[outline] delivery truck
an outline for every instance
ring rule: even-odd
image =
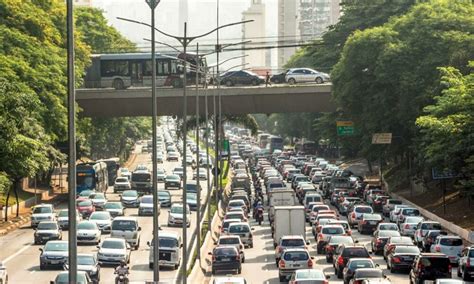
[[[276,246],[282,236],[289,235],[301,235],[306,241],[305,220],[305,214],[303,206],[274,206],[274,221],[272,225],[272,229],[273,243],[275,248]]]

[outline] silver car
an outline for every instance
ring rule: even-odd
[[[281,258],[278,264],[279,274],[279,278],[280,282],[286,281],[296,270],[301,269],[313,269],[313,257],[311,257],[309,253],[306,249],[302,248],[289,248],[282,253]]]
[[[53,221],[56,219],[56,215],[54,211],[53,205],[49,204],[40,204],[38,205],[37,205],[32,208],[31,223],[31,227],[35,228],[41,221]]]
[[[243,244],[251,248],[253,248],[253,239],[252,232],[253,228],[250,228],[249,224],[245,222],[238,222],[234,223],[230,223],[228,230],[228,235],[235,235],[239,236]]]
[[[62,238],[62,232],[57,222],[55,221],[44,221],[40,222],[35,230],[34,235],[34,244],[43,244],[51,240],[61,240]]]
[[[430,250],[433,253],[437,252],[442,253],[448,256],[451,263],[457,263],[464,247],[462,238],[458,236],[438,236],[435,241]]]
[[[111,231],[111,226],[112,218],[110,212],[106,211],[98,212],[96,211],[91,214],[89,218],[89,221],[91,221],[95,222],[103,234],[104,233],[110,233]]]
[[[64,209],[57,212],[57,220],[59,225],[62,230],[65,230],[69,228],[69,219],[68,214],[69,216],[69,211],[68,209]],[[76,210],[76,223],[79,223],[80,220],[82,215]]]
[[[80,243],[89,243],[96,244],[96,245],[100,243],[101,236],[101,232],[96,223],[97,222],[85,220],[78,223],[77,228],[77,242]]]
[[[99,264],[110,264],[115,265],[119,264],[123,261],[129,263],[130,259],[131,249],[129,244],[122,238],[107,238],[100,244],[102,245],[96,246],[99,248],[97,256]]]
[[[409,236],[413,237],[415,233],[416,228],[418,224],[419,223],[424,220],[424,218],[419,216],[413,216],[411,217],[406,217],[404,222],[400,224],[400,233],[405,236]]]
[[[122,192],[126,190],[130,190],[131,189],[130,178],[128,177],[120,176],[122,177],[117,177],[115,181],[114,186],[113,193]]]
[[[38,249],[41,251],[40,258],[40,271],[52,266],[62,268],[67,261],[68,257],[68,241],[48,241],[43,248]]]

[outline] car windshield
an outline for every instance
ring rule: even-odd
[[[349,267],[353,270],[360,268],[374,268],[374,264],[372,260],[368,259],[363,259],[365,260],[359,260],[351,261],[349,265]]]
[[[441,230],[441,225],[438,223],[424,223],[421,225],[421,229],[424,230]]]
[[[143,196],[140,201],[141,203],[145,203],[152,204],[153,202],[153,197],[151,196]]]
[[[310,279],[326,279],[326,278],[323,272],[315,269],[306,269],[304,270],[297,270],[296,272],[296,276],[295,278],[299,280]]]
[[[178,214],[182,214],[184,210],[183,206],[172,206],[171,211],[171,213]]]
[[[167,178],[166,179],[171,181],[171,180],[175,181],[180,180],[180,177],[177,175],[169,175],[165,177]]]
[[[404,209],[402,210],[402,214],[408,216],[416,216],[420,215],[420,213],[418,209],[414,209],[410,208],[411,209]]]
[[[159,237],[159,246],[162,247],[178,247],[178,240],[174,238]]]
[[[168,192],[158,191],[158,197],[161,198],[159,197],[164,198],[171,198],[169,193]]]
[[[235,226],[234,224],[229,227],[229,233],[247,233],[251,231],[247,225],[240,225],[236,224]]]
[[[68,210],[61,210],[60,212],[59,210],[58,217],[68,217]]]
[[[448,257],[423,257],[419,260],[422,265],[430,270],[435,271],[444,272],[448,272],[450,265],[450,261]]]
[[[79,231],[80,230],[95,230],[97,229],[97,225],[93,222],[80,222],[77,227]]]
[[[157,172],[157,174],[163,174],[166,172],[162,169],[158,169]]]
[[[380,231],[378,234],[379,237],[399,237],[400,235],[401,234],[397,231],[387,230],[383,231]]]
[[[309,256],[307,252],[305,251],[288,251],[284,254],[283,259],[286,261],[304,261],[309,259]]]
[[[69,283],[69,277],[68,273],[61,273],[56,277],[55,284],[65,284]],[[77,276],[77,283],[80,284],[86,284],[87,282],[85,274],[81,273],[78,273]]]
[[[80,265],[95,265],[96,263],[94,256],[90,255],[78,255],[77,258],[77,264]]]
[[[90,220],[109,220],[110,218],[110,213],[108,212],[95,212],[90,216]]]
[[[225,245],[238,244],[240,243],[239,238],[220,238],[219,240],[219,244],[221,245]]]
[[[322,229],[322,234],[342,234],[344,233],[344,229],[341,227],[327,227]]]
[[[237,255],[238,253],[235,248],[236,247],[220,247],[222,248],[217,248],[215,249],[213,254],[217,256],[230,256]]]
[[[462,246],[463,244],[463,243],[462,239],[458,238],[443,238],[441,239],[440,240],[440,245],[447,246]]]
[[[400,254],[416,254],[420,253],[420,251],[418,247],[414,246],[397,246],[394,252]]]
[[[33,209],[33,214],[40,214],[53,213],[51,207],[35,207],[34,211]]]
[[[38,230],[56,230],[57,228],[57,223],[53,222],[40,222],[37,227]]]
[[[109,249],[124,249],[125,247],[125,242],[112,240],[107,240],[107,239],[102,242],[102,248]]]
[[[355,212],[360,213],[372,213],[373,211],[371,207],[356,207],[355,210]]]
[[[121,183],[128,182],[128,179],[126,178],[117,178],[115,182],[117,183]]]
[[[79,201],[78,206],[83,207],[92,206],[92,201],[88,200],[81,200],[83,201]]]
[[[68,246],[67,242],[50,242],[46,243],[44,250],[47,251],[66,251],[68,250]]]
[[[386,230],[398,230],[398,228],[396,224],[383,224],[379,225],[379,231]]]
[[[290,247],[296,247],[305,246],[305,241],[302,239],[282,239],[281,244],[281,246]]]
[[[89,195],[93,193],[93,191],[91,190],[86,190],[82,191],[79,195],[79,196],[84,197],[88,197]]]
[[[349,248],[344,250],[343,252],[343,256],[346,257],[368,257],[369,255],[367,250],[366,249],[361,247],[362,248]]]
[[[383,273],[382,270],[378,269],[371,269],[369,270],[357,270],[355,276],[353,277],[358,279],[362,278],[381,278],[383,277]]]
[[[105,198],[104,194],[100,193],[94,193],[96,194],[92,194],[88,197],[91,199],[99,199],[104,200]]]
[[[193,193],[187,193],[186,196],[188,200],[197,200],[197,195]]]
[[[417,224],[424,219],[421,217],[407,217],[406,221],[404,222],[411,224]]]
[[[347,236],[332,236],[329,242],[333,244],[352,244],[354,242],[352,238],[353,237]]]
[[[470,258],[474,258],[474,249],[471,249],[468,254],[468,255]]]
[[[114,220],[112,223],[112,230],[127,231],[136,231],[137,227],[137,223],[135,221],[127,220]]]
[[[124,191],[122,194],[123,197],[137,197],[138,195],[139,194],[135,191]]]
[[[122,207],[121,203],[117,202],[110,202],[106,204],[105,207],[107,209],[121,209]]]

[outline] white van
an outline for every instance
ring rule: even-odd
[[[311,194],[306,194],[304,200],[303,204],[306,210],[310,202],[318,202],[323,203],[323,196],[322,198],[321,194],[315,193],[309,193]]]
[[[159,266],[165,266],[172,267],[177,270],[181,261],[181,255],[180,251],[183,245],[180,235],[174,232],[159,231],[159,253],[160,251],[159,260]],[[154,256],[153,258],[154,250],[154,242],[152,241],[147,243],[150,248],[149,255],[149,268],[152,269],[154,264]]]
[[[111,232],[110,237],[117,238],[124,238],[130,245],[136,249],[138,249],[140,244],[140,235],[141,227],[139,227],[137,218],[131,217],[116,217],[112,222],[111,228]]]

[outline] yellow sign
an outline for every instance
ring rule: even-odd
[[[336,126],[353,126],[353,121],[336,121]]]
[[[374,133],[372,139],[372,144],[391,144],[392,137],[392,133]]]

